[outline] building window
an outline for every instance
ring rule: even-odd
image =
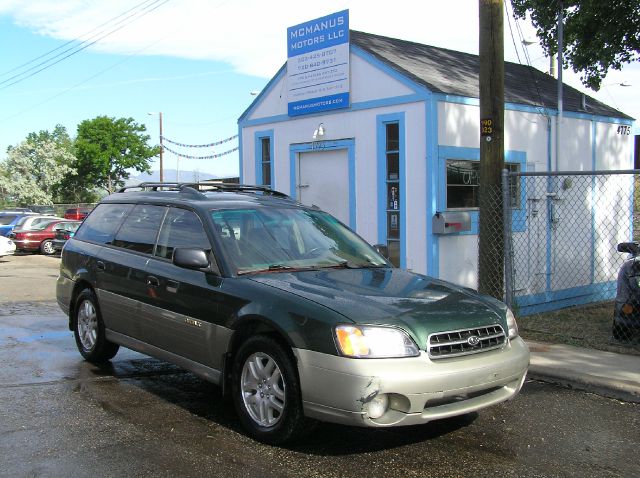
[[[478,196],[479,186],[479,174],[480,162],[472,160],[446,160],[446,201],[447,209],[475,209],[479,207],[479,200]],[[520,208],[520,181],[513,181],[510,186],[511,208]],[[520,163],[505,163],[505,168],[512,172],[520,172]]]
[[[261,162],[262,180],[261,185],[266,186],[271,186],[271,137],[264,137],[260,139],[261,149]]]
[[[396,266],[400,267],[400,223],[401,219],[400,214],[400,157],[399,122],[385,123],[385,148],[386,170],[386,188],[387,200],[386,204],[387,226],[387,243],[390,261]]]

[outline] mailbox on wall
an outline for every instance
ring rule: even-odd
[[[436,212],[432,219],[433,231],[434,234],[450,234],[468,231],[471,231],[471,218],[469,212]]]

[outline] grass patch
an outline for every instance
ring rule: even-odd
[[[630,343],[624,343],[616,341],[612,338],[612,327],[614,306],[612,300],[583,306],[570,307],[556,311],[517,318],[521,335],[525,339],[553,343],[558,343],[636,355],[640,355],[640,341],[637,337]]]

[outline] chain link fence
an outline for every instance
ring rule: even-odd
[[[484,283],[504,284],[504,297],[515,313],[523,336],[533,340],[553,341],[630,353],[640,353],[640,263],[629,259],[640,251],[637,245],[618,246],[638,239],[640,212],[640,174],[636,171],[614,171],[606,173],[509,173],[504,171],[502,190],[484,193],[493,200],[505,204],[502,229],[493,231],[489,240],[502,240],[504,245],[504,269],[485,279]],[[502,259],[495,257],[496,262],[502,265]]]

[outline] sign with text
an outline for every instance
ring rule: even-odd
[[[294,116],[341,108],[349,107],[349,32],[348,9],[340,12],[287,28],[287,42],[288,58],[287,67],[288,115]]]

